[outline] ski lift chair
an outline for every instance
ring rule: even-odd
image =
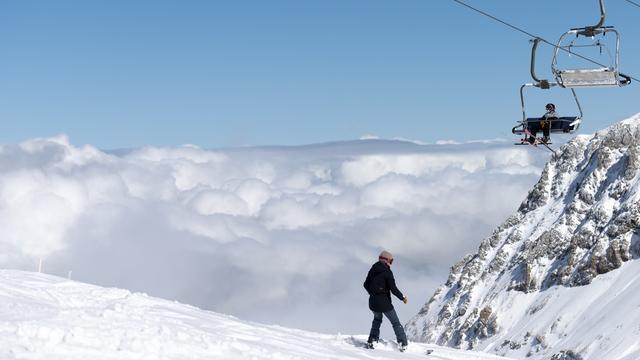
[[[600,20],[596,25],[572,29],[563,34],[558,41],[555,47],[552,63],[552,72],[557,82],[560,86],[565,88],[592,87],[620,87],[625,86],[631,83],[632,78],[619,72],[619,62],[620,36],[618,31],[613,26],[604,26],[605,16],[604,0],[600,0]],[[599,48],[601,54],[604,48],[610,57],[610,65],[607,66],[594,62],[599,67],[583,68],[561,68],[558,64],[558,59],[560,51],[565,52],[571,55],[573,48]],[[612,33],[615,37],[615,54],[611,53],[603,40],[607,33]],[[587,38],[591,38],[591,42],[583,44],[573,44],[582,37]],[[567,44],[566,39],[574,36],[576,37]]]
[[[570,89],[576,103],[579,113],[577,116],[572,116],[552,118],[544,119],[550,123],[549,134],[555,134],[561,133],[568,134],[573,133],[579,129],[583,115],[581,107],[574,89]],[[542,131],[541,124],[542,118],[538,117],[527,117],[525,108],[524,93],[524,89],[528,87],[539,87],[539,84],[528,83],[521,86],[520,89],[520,94],[523,117],[519,124],[512,128],[512,133],[516,135],[524,135],[527,130],[533,133],[538,133]],[[549,84],[553,86],[558,84]]]

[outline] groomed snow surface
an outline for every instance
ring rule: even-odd
[[[322,359],[504,359],[495,356],[416,343],[412,343],[404,354],[398,351],[395,342],[386,342],[374,350],[363,349],[366,336],[329,335],[246,322],[233,317],[206,311],[190,306],[120,289],[98,287],[44,274],[0,269],[0,359],[84,359]],[[434,351],[431,355],[426,355],[428,350]]]

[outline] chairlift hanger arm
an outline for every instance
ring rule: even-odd
[[[536,83],[532,85],[544,89],[548,89],[553,86],[558,84],[553,84],[548,81],[550,80],[543,79],[539,79],[536,74],[536,58],[537,50],[539,43],[544,40],[537,37],[530,40],[532,44],[531,56],[530,73],[532,78]]]
[[[571,30],[578,30],[577,33],[578,36],[592,37],[598,34],[600,34],[605,27],[604,26],[606,15],[604,4],[604,0],[599,0],[600,12],[600,18],[599,22],[595,25],[591,26],[586,26],[582,28],[575,28]]]
[[[599,0],[600,10],[600,20],[596,25],[588,27],[586,28],[599,28],[603,26],[605,22],[606,15],[604,3],[604,0]]]
[[[536,76],[535,68],[536,60],[536,52],[538,45],[541,40],[540,38],[535,38],[530,41],[533,43],[531,53],[531,62],[530,71],[532,79],[537,83],[540,83],[540,79]]]

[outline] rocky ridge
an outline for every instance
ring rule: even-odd
[[[539,180],[514,215],[510,217],[487,238],[482,241],[476,254],[469,255],[453,266],[447,280],[407,325],[408,334],[415,340],[468,349],[474,348],[511,356],[532,356],[548,359],[581,359],[599,352],[593,344],[566,341],[569,334],[558,332],[559,327],[579,326],[581,320],[563,318],[561,307],[555,306],[567,299],[568,288],[587,287],[598,277],[619,268],[640,256],[639,232],[640,216],[640,114],[590,136],[578,136],[561,148],[558,154],[547,163]],[[526,325],[527,320],[545,319],[534,325]]]

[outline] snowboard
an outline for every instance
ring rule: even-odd
[[[366,349],[370,349],[372,350],[376,348],[376,346],[389,347],[396,349],[401,352],[405,352],[406,348],[407,347],[403,347],[394,341],[389,341],[384,339],[380,339],[372,344],[369,344],[368,342],[352,337],[350,337],[345,341],[357,347],[361,347]]]

